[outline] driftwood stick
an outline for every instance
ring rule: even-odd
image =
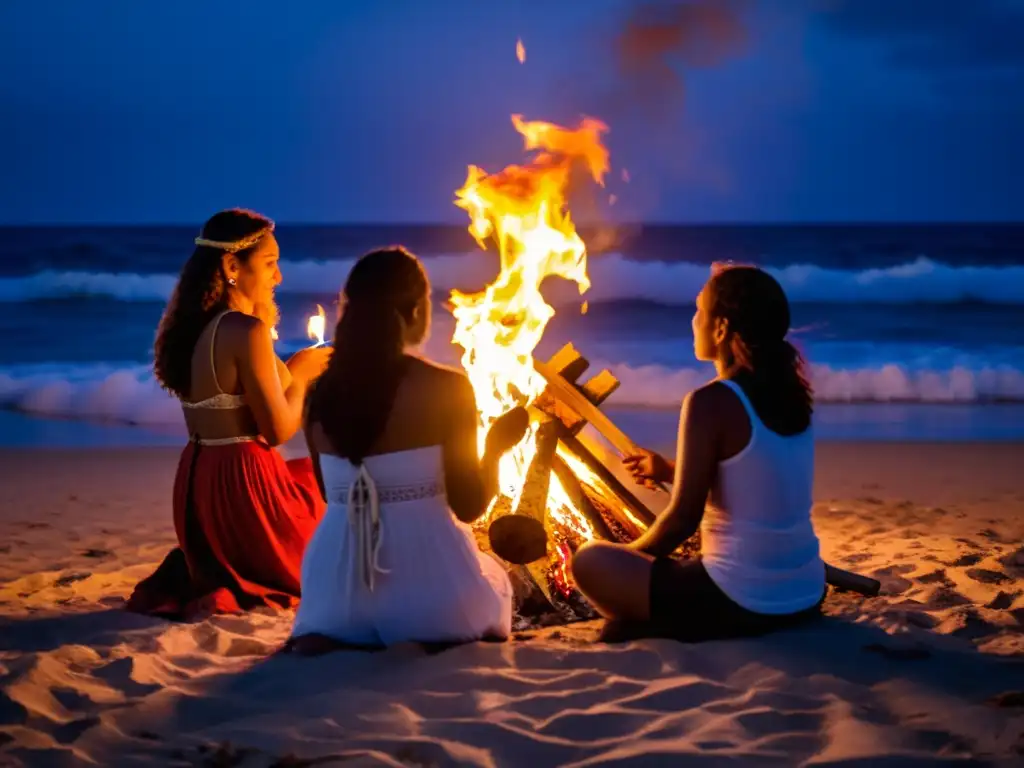
[[[879,581],[872,578],[837,568],[826,563],[825,567],[827,583],[839,589],[856,592],[869,597],[874,597],[879,594],[881,585]]]
[[[622,454],[630,454],[636,451],[637,447],[629,437],[617,427],[611,419],[601,411],[599,407],[590,401],[585,394],[560,376],[557,370],[548,363],[535,360],[535,368],[547,381],[549,394],[574,411],[601,434]]]
[[[589,367],[589,361],[580,354],[570,342],[564,346],[547,361],[546,365],[569,383],[575,383],[579,378]]]

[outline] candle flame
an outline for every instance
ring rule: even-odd
[[[307,336],[316,341],[316,346],[324,345],[325,341],[325,335],[326,317],[325,312],[322,306],[317,303],[317,314],[311,315],[307,323]]]
[[[521,39],[517,39],[516,48],[516,57],[520,64],[525,63],[526,57],[526,50],[524,45]]]

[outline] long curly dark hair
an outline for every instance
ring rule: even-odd
[[[334,333],[334,352],[327,367],[309,396],[307,420],[319,423],[336,453],[358,465],[362,462],[385,428],[403,372],[405,338],[404,329],[413,319],[414,310],[429,294],[429,282],[420,261],[403,247],[394,247],[374,251],[363,256],[349,274],[342,296],[343,309]]]
[[[191,256],[185,264],[159,324],[154,345],[154,373],[160,385],[174,395],[186,399],[190,396],[192,358],[196,343],[207,324],[219,313],[227,308],[227,280],[223,270],[224,249],[206,245],[197,245]],[[251,210],[231,209],[216,213],[202,227],[200,238],[221,243],[235,243],[273,229],[273,221]],[[233,253],[240,262],[245,263],[259,245],[258,241],[246,249]]]
[[[713,274],[705,289],[706,310],[712,319],[726,319],[730,333],[728,355],[733,366],[739,370],[739,379],[757,412],[767,421],[789,425],[793,432],[800,432],[810,426],[813,410],[813,393],[803,356],[786,338],[791,320],[789,302],[781,285],[768,273],[754,266],[724,265],[715,265]]]

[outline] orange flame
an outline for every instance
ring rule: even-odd
[[[307,337],[316,341],[315,347],[325,344],[325,335],[326,317],[325,312],[322,306],[317,303],[317,314],[311,315],[308,320],[307,325]]]
[[[575,130],[544,122],[524,121],[520,115],[512,115],[513,126],[524,138],[525,149],[535,153],[526,165],[512,165],[493,175],[470,165],[464,186],[456,192],[456,205],[469,212],[470,232],[485,251],[490,240],[495,243],[501,260],[498,277],[480,293],[468,294],[453,290],[450,301],[457,325],[452,340],[463,348],[462,363],[473,386],[481,419],[480,450],[489,425],[509,408],[531,402],[545,389],[545,381],[533,368],[533,353],[555,311],[541,295],[540,286],[549,275],[577,282],[581,296],[589,287],[586,247],[575,228],[567,208],[567,195],[571,172],[577,164],[585,167],[593,181],[602,186],[609,167],[609,155],[600,138],[608,127],[598,120],[585,117]],[[500,488],[516,502],[523,488],[524,474],[535,451],[535,432],[531,431],[516,448],[503,458],[500,467]],[[571,503],[555,477],[551,480],[548,509],[558,521],[588,539],[593,535],[585,518],[572,512]]]
[[[516,48],[516,57],[520,64],[525,63],[526,57],[526,52],[525,47],[521,39],[517,39]]]

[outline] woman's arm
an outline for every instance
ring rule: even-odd
[[[453,385],[454,404],[448,440],[444,443],[444,459],[447,497],[449,505],[457,518],[470,524],[484,514],[498,490],[498,470],[501,456],[520,440],[528,427],[528,418],[522,408],[503,416],[492,426],[487,438],[484,456],[478,459],[478,415],[474,393],[468,379],[458,376]]]
[[[279,361],[274,351],[271,337],[267,325],[261,321],[255,320],[248,324],[244,343],[238,361],[239,374],[248,404],[261,434],[271,445],[283,444],[293,437],[301,425],[302,410],[309,379],[293,375],[286,389],[283,385],[277,368]]]
[[[668,556],[697,530],[704,513],[705,505],[714,480],[718,462],[718,424],[711,403],[715,395],[706,388],[702,388],[686,396],[681,409],[672,495],[668,505],[652,526],[629,546],[653,556]]]

